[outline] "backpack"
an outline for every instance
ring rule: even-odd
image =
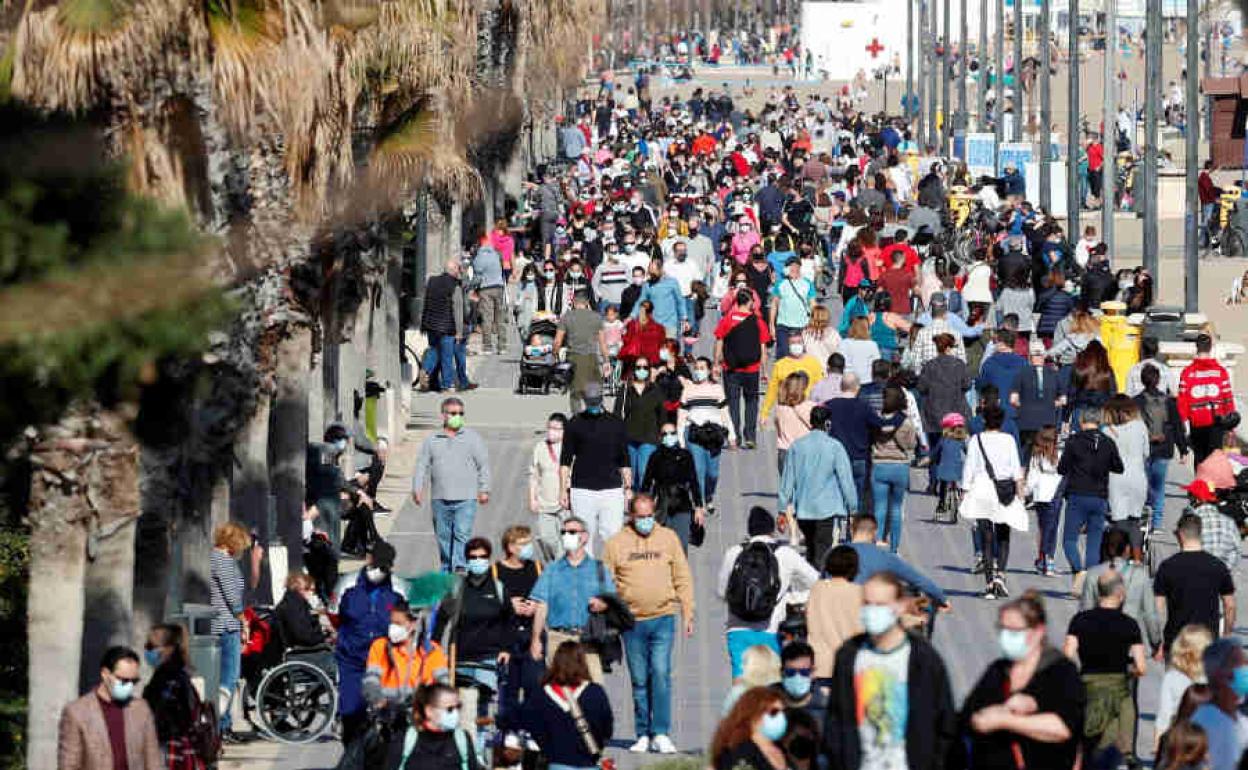
[[[781,586],[778,561],[775,555],[776,544],[757,541],[746,541],[734,563],[727,586],[726,599],[731,611],[736,617],[749,622],[759,622],[769,620],[779,600]]]
[[[1165,428],[1168,416],[1168,400],[1166,395],[1158,393],[1151,393],[1145,392],[1141,394],[1142,417],[1148,431],[1150,443],[1162,443],[1165,439]]]
[[[216,764],[222,753],[222,742],[216,706],[201,699],[197,690],[188,684],[190,713],[191,719],[187,737],[196,757],[203,761],[205,767],[211,767]]]

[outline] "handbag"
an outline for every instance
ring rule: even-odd
[[[727,428],[717,423],[708,422],[699,424],[692,424],[689,428],[689,441],[713,452],[721,450],[725,446],[728,436]]]
[[[984,448],[982,434],[976,437],[989,477],[993,481],[998,501],[1003,506],[1009,506],[1014,502],[1017,496],[1017,484],[1013,479],[1003,480],[997,479],[992,465]]]

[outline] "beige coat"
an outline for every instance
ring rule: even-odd
[[[862,586],[843,580],[824,579],[818,581],[811,589],[807,603],[808,640],[815,652],[815,678],[830,678],[833,673],[836,653],[843,642],[863,631],[859,615],[862,604]]]
[[[113,759],[107,726],[95,689],[64,707],[60,720],[58,747],[58,770],[113,770]],[[148,704],[141,698],[134,698],[125,709],[125,728],[129,770],[159,770],[163,764],[153,717]]]

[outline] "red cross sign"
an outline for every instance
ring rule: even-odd
[[[879,43],[878,39],[873,37],[871,42],[865,49],[871,54],[872,59],[878,58],[879,53],[884,50],[884,46]]]

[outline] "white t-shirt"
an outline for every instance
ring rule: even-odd
[[[908,667],[911,648],[907,640],[898,647],[888,652],[878,652],[868,645],[861,648],[854,660],[854,683],[856,711],[861,717],[858,728],[862,753],[861,770],[904,770],[908,767],[906,751],[906,732],[908,717]]]
[[[686,258],[683,262],[675,259],[665,262],[664,271],[666,275],[675,279],[679,285],[682,295],[686,297],[691,295],[691,285],[693,281],[701,279],[702,273],[697,264],[693,261]]]

